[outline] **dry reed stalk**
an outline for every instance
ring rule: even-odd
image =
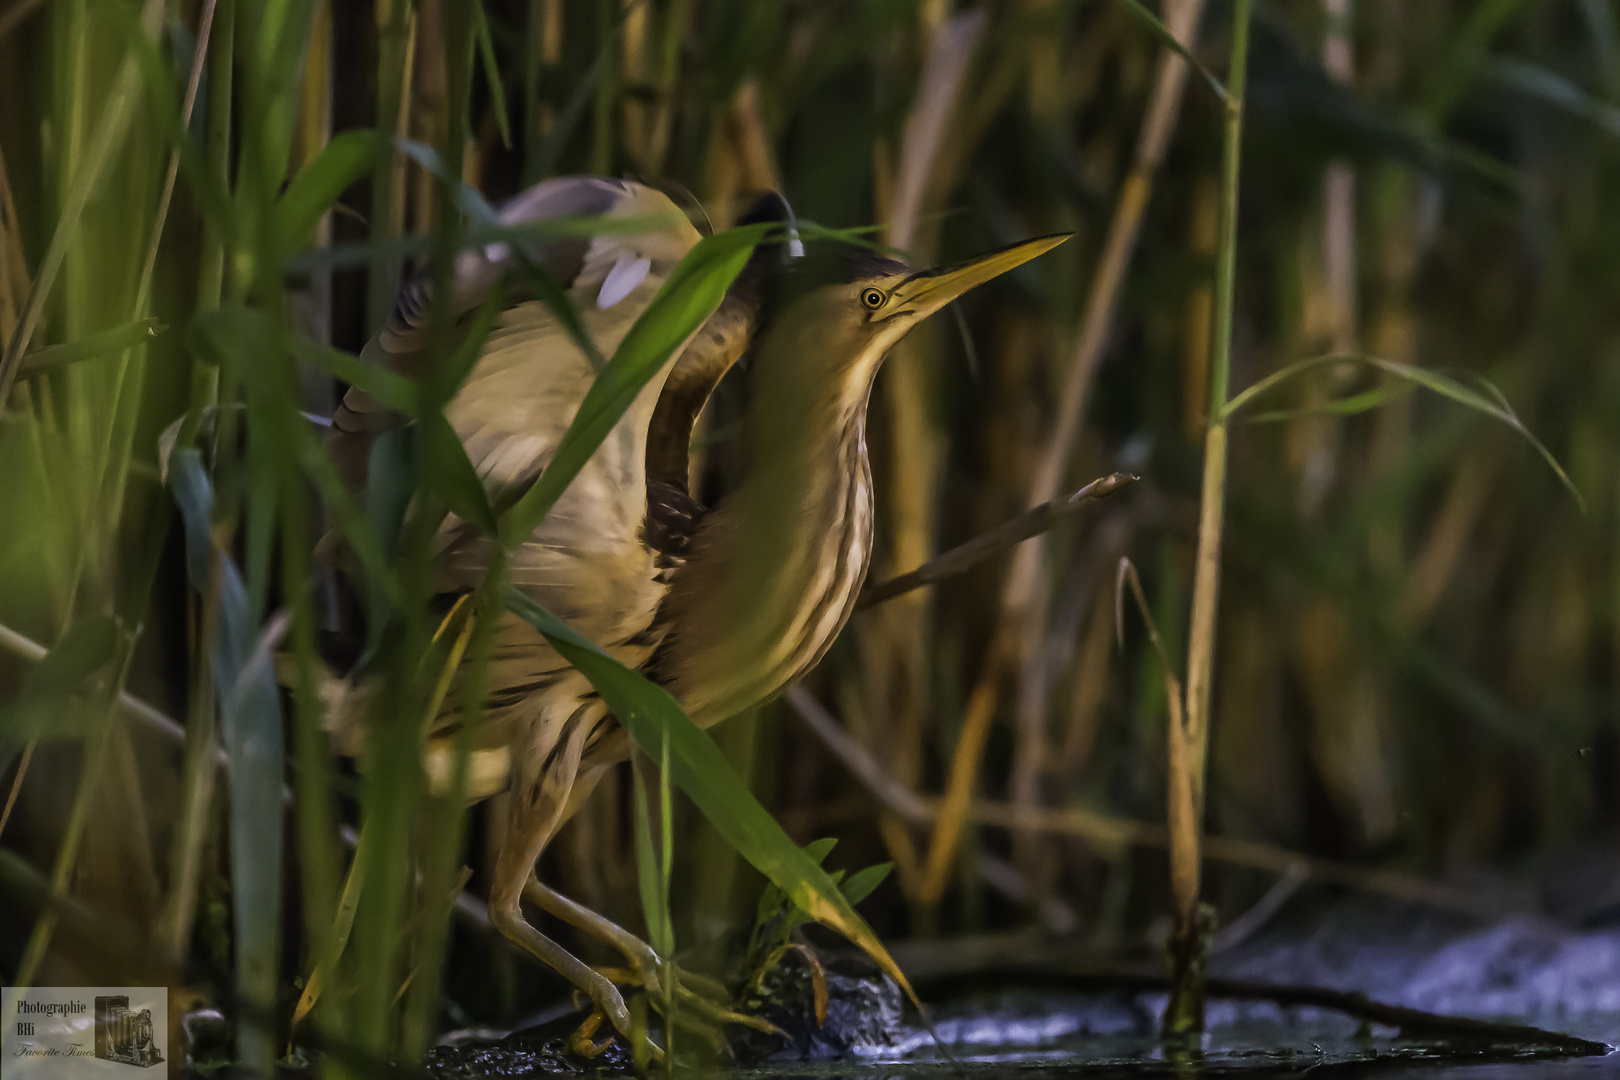
[[[1460,567],[1465,550],[1490,502],[1489,497],[1497,480],[1497,467],[1486,451],[1465,456],[1453,476],[1430,524],[1428,534],[1406,573],[1396,610],[1398,624],[1413,631],[1426,622]]]
[[[940,10],[921,12],[929,43],[912,108],[902,129],[900,147],[884,213],[887,243],[925,262],[934,237],[920,228],[924,207],[940,200],[955,181],[943,166],[961,162],[960,152],[950,161],[946,150],[987,18],[982,10],[970,10],[947,20],[925,21]],[[933,553],[933,512],[941,470],[942,442],[930,413],[932,379],[923,367],[920,339],[900,350],[887,366],[880,401],[887,414],[890,450],[886,516],[894,565],[922,566]],[[889,694],[871,702],[872,715],[886,717],[882,742],[908,755],[911,773],[921,766],[921,746],[930,711],[925,597],[916,595],[889,607],[869,629],[868,666],[882,666]],[[995,710],[993,692],[970,701],[948,785],[948,806],[957,807],[963,791],[970,793],[988,724]],[[931,840],[916,902],[927,908],[939,902],[961,833],[962,821],[945,817]],[[887,833],[898,840],[901,830]]]
[[[779,174],[771,148],[771,139],[762,114],[758,83],[751,78],[743,81],[731,98],[720,110],[712,131],[704,172],[704,202],[717,229],[727,228],[742,211],[744,197],[756,192],[781,189]]]
[[[1076,649],[1069,698],[1066,703],[1066,721],[1063,725],[1064,738],[1056,747],[1057,756],[1053,769],[1060,777],[1078,777],[1090,762],[1099,731],[1103,704],[1107,701],[1111,655],[1110,621],[1108,617],[1108,606],[1099,593],[1090,598],[1090,610]]]
[[[1356,654],[1351,618],[1332,597],[1316,596],[1301,604],[1293,614],[1289,652],[1309,709],[1308,749],[1334,807],[1359,830],[1361,840],[1370,846],[1388,839],[1395,826],[1394,792],[1388,776],[1386,724],[1380,716],[1383,693],[1369,680],[1366,661]]]
[[[659,40],[657,99],[649,123],[645,167],[650,175],[663,175],[677,110],[677,96],[681,66],[681,48],[693,16],[692,0],[672,0],[664,10],[664,19]]]
[[[1100,519],[1077,561],[1080,569],[1070,602],[1058,609],[1049,653],[1055,657],[1074,657],[1067,674],[1067,697],[1060,699],[1065,719],[1059,728],[1060,737],[1055,737],[1053,757],[1044,770],[1058,790],[1074,790],[1090,762],[1100,730],[1102,709],[1115,684],[1108,674],[1113,661],[1113,622],[1107,587],[1107,568],[1114,567],[1128,553],[1139,526],[1138,515],[1128,508]]]
[[[1087,395],[1110,334],[1121,287],[1134,251],[1155,176],[1178,118],[1188,71],[1186,63],[1171,50],[1161,51],[1152,94],[1139,132],[1133,162],[1120,191],[1099,262],[1091,283],[1075,349],[1059,398],[1053,431],[1038,457],[1025,503],[1031,507],[1057,496],[1078,443]],[[1046,691],[1047,673],[1037,670],[1035,643],[1042,638],[1045,614],[1040,583],[1045,562],[1045,540],[1038,540],[1017,551],[1004,583],[992,638],[1008,637],[997,664],[983,667],[979,684],[992,686],[1004,676],[1003,665],[1018,663],[1019,686],[1018,731],[1010,788],[1021,802],[1032,804],[1037,797],[1039,765],[1045,754]],[[1168,0],[1164,22],[1177,40],[1191,47],[1204,0]]]
[[[288,172],[293,175],[325,148],[332,136],[333,56],[331,0],[319,0],[313,15],[293,133],[294,137]],[[307,287],[290,295],[294,305],[293,322],[296,330],[320,343],[331,341],[332,311],[332,267],[318,266],[310,269]],[[331,378],[307,374],[300,380],[304,407],[316,415],[328,415],[336,405]],[[330,244],[332,237],[332,215],[328,210],[317,222],[312,244],[319,249]],[[336,601],[328,597],[329,608]]]
[[[648,41],[651,31],[651,4],[634,2],[626,5],[620,37],[620,68],[625,85],[640,86],[649,82],[649,52]],[[621,105],[622,142],[626,153],[641,173],[655,175],[648,167],[651,129],[651,112],[649,103],[635,95],[626,95]]]
[[[917,903],[925,908],[937,905],[945,890],[972,802],[974,784],[995,713],[998,685],[981,679],[967,701],[938,816],[930,837],[922,877],[916,897]],[[1001,642],[993,640],[985,661],[987,666],[1000,660]]]
[[[1108,340],[1124,277],[1132,258],[1155,177],[1177,123],[1188,73],[1187,64],[1169,49],[1161,51],[1153,90],[1139,133],[1131,168],[1121,187],[1099,261],[1089,289],[1076,346],[1059,396],[1055,426],[1040,458],[1029,491],[1028,501],[1031,506],[1057,495],[1078,442],[1090,387]],[[1204,0],[1168,0],[1164,22],[1175,38],[1191,49]],[[1041,553],[1028,548],[1019,561],[1020,569],[1009,577],[1004,605],[1016,609],[1035,591]]]
[[[377,92],[377,127],[402,139],[408,135],[413,61],[416,49],[417,15],[408,0],[377,0],[375,11],[378,57]],[[374,170],[370,214],[370,239],[375,246],[371,254],[368,287],[367,328],[379,328],[392,307],[398,287],[399,261],[387,248],[403,231],[407,160],[403,152],[396,149],[388,167]]]
[[[1183,355],[1181,397],[1183,433],[1188,442],[1195,444],[1201,440],[1207,415],[1209,343],[1213,308],[1213,288],[1210,279],[1204,278],[1189,292],[1183,312]],[[1220,183],[1214,175],[1203,175],[1195,182],[1190,217],[1188,248],[1191,256],[1200,263],[1211,262],[1215,255],[1218,236]]]
[[[1162,1021],[1166,1036],[1182,1036],[1203,1030],[1204,996],[1203,987],[1210,921],[1200,903],[1202,827],[1227,474],[1228,422],[1223,411],[1228,400],[1235,300],[1238,199],[1251,0],[1235,0],[1225,108],[1222,162],[1222,199],[1210,365],[1210,420],[1206,431],[1189,639],[1184,717],[1172,696],[1168,732],[1167,816],[1175,923],[1170,942],[1172,991]]]
[[[1305,234],[1302,342],[1305,353],[1357,352],[1357,244],[1356,175],[1353,166],[1342,160],[1330,161],[1323,174],[1320,231]],[[1313,521],[1320,515],[1338,472],[1343,425],[1330,416],[1304,416],[1291,421],[1285,437],[1290,464],[1298,473],[1298,502],[1302,515]],[[1352,0],[1321,0],[1325,30],[1322,49],[1322,66],[1331,79],[1347,86],[1354,80]],[[1302,410],[1318,409],[1340,389],[1347,379],[1328,373],[1329,378],[1304,381],[1300,391]]]
[[[1501,916],[1508,908],[1490,896],[1474,892],[1463,892],[1412,875],[1311,857],[1260,841],[1224,836],[1205,837],[1203,858],[1284,876],[1304,870],[1313,881],[1344,886],[1449,911],[1484,916]],[[970,799],[964,818],[968,822],[1013,831],[1078,837],[1113,856],[1132,846],[1165,848],[1171,843],[1169,830],[1162,824],[1114,816],[1078,807],[1027,807],[984,799]],[[802,687],[795,687],[785,696],[793,712],[816,738],[886,810],[908,823],[927,826],[943,817],[945,800],[921,795],[899,781]]]
[[[414,16],[417,25],[427,29],[414,35],[413,57],[406,92],[411,98],[409,126],[415,139],[428,146],[445,147],[449,126],[448,75],[444,35],[436,30],[441,24],[442,0],[417,0]],[[406,166],[410,177],[411,194],[406,211],[412,232],[426,236],[433,230],[435,205],[434,189],[437,179],[418,163],[412,162]]]
[[[13,782],[10,786],[3,808],[0,808],[0,835],[4,834],[5,827],[13,810],[37,743],[37,738],[31,738],[20,753]]]

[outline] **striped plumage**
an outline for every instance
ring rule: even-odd
[[[871,552],[874,508],[864,429],[872,382],[885,355],[915,324],[967,289],[1051,247],[1058,239],[1032,241],[951,270],[911,272],[901,263],[856,251],[798,260],[784,270],[785,237],[761,246],[719,308],[648,384],[546,518],[509,558],[510,581],[624,662],[669,688],[697,724],[709,726],[780,692],[821,659],[852,613]],[[630,745],[593,688],[526,623],[508,614],[497,628],[474,775],[477,796],[509,784],[515,796],[494,876],[489,909],[498,928],[586,991],[622,1034],[629,1019],[616,989],[529,926],[518,905],[522,896],[621,949],[645,979],[657,958],[623,931],[530,879],[543,846]],[[543,470],[597,372],[544,305],[515,292],[446,415],[494,500],[516,492]],[[583,213],[657,219],[653,228],[540,245],[538,259],[566,288],[600,354],[610,355],[698,235],[665,195],[638,183],[583,177],[546,181],[502,208],[508,224]],[[746,353],[750,358],[746,469],[735,490],[708,511],[688,491],[688,454],[693,423],[720,379]],[[410,375],[426,362],[428,296],[414,284],[365,355]],[[490,563],[495,540],[451,516],[436,535],[439,587],[449,593],[474,589]],[[334,418],[333,452],[357,484],[375,432],[403,422],[352,390]],[[456,312],[471,313],[494,287],[511,287],[512,253],[496,245],[459,256],[452,285]],[[364,684],[332,694],[328,717],[342,747],[352,753],[364,745]],[[429,779],[441,775],[460,707],[454,694],[430,731]],[[785,218],[785,203],[767,196],[755,213]]]

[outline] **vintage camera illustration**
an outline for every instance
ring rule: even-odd
[[[151,1010],[130,1011],[127,994],[95,997],[95,1057],[141,1067],[149,1067],[163,1062],[164,1058],[155,1043],[155,1033]]]

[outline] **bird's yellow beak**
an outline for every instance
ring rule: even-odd
[[[954,266],[916,272],[893,289],[887,307],[911,308],[920,318],[933,313],[969,290],[1037,257],[1069,239],[1072,233],[1050,235],[1020,242]]]

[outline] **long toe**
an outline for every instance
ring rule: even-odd
[[[683,986],[678,994],[677,1013],[688,1010],[717,1025],[736,1024],[788,1040],[787,1034],[775,1025],[761,1017],[743,1014],[697,994],[686,991]]]

